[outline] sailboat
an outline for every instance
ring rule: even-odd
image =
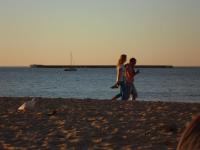
[[[72,66],[72,62],[73,56],[72,58],[72,53],[70,53],[70,67],[67,68],[63,71],[77,71],[77,69],[76,68]]]

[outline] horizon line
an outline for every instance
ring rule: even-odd
[[[25,67],[29,68],[33,65],[40,66],[64,66],[62,67],[66,66],[65,67],[73,66],[71,67],[82,66],[117,66],[112,64],[108,65],[102,65],[98,64],[92,65],[50,65],[36,64],[31,64],[29,65],[8,65],[8,66],[6,65],[2,66],[0,64],[0,67]],[[200,65],[192,65],[188,66],[184,65],[162,65],[164,64],[156,65],[158,64],[154,65],[145,65],[139,64],[141,65],[136,65],[136,67],[139,66],[165,66],[180,67],[189,67],[193,68],[191,67],[198,68],[200,67]]]

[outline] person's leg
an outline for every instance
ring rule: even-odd
[[[122,96],[120,92],[119,94],[115,95],[112,99],[112,100],[116,100]]]
[[[119,86],[120,86],[120,93],[116,95],[112,98],[112,100],[116,100],[121,97],[122,97],[122,92],[123,94],[122,89],[123,83],[121,81],[119,84],[115,84]]]
[[[130,100],[134,100],[135,99],[134,96],[133,91],[133,87],[131,83],[130,86],[129,92],[130,92],[129,94],[129,98]]]
[[[127,100],[128,99],[128,95],[127,86],[123,81],[121,84],[120,82],[120,89],[122,97],[122,100]]]
[[[138,96],[137,91],[134,84],[132,84],[132,91],[131,91],[133,99],[134,101]]]
[[[131,84],[127,83],[129,84],[126,84],[126,100],[129,100],[131,93]]]

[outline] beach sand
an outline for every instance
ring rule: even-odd
[[[60,99],[38,98],[34,110],[30,110],[25,112],[18,112],[17,109],[24,102],[32,98],[18,98],[0,97],[0,149],[10,150],[37,149],[50,149],[54,150],[58,149],[81,150],[89,149],[122,150],[175,150],[181,133],[183,132],[186,123],[191,120],[192,116],[200,112],[200,103],[183,103],[157,102],[131,101],[125,102],[121,101],[99,100]]]

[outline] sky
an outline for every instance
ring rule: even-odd
[[[135,57],[139,65],[163,65],[186,66],[200,66],[200,0],[0,0],[0,66],[28,66],[32,64],[57,65],[68,65],[70,62],[70,51],[73,55],[73,64],[78,65],[115,65],[121,54],[127,54],[128,58]]]

